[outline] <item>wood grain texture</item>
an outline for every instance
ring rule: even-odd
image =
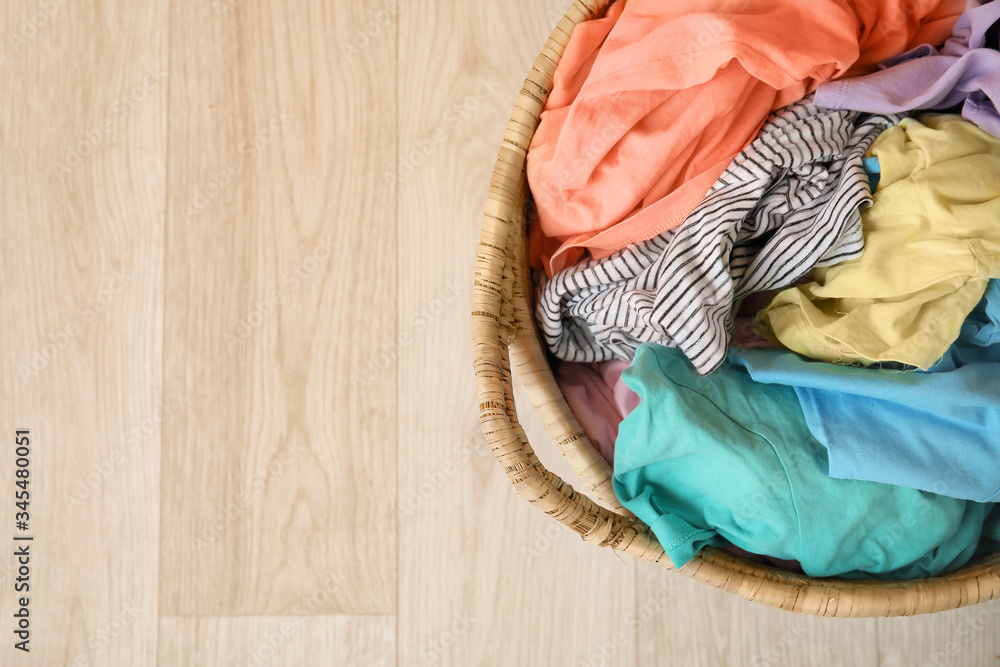
[[[316,613],[392,613],[396,605],[395,492],[396,383],[392,373],[373,378],[366,393],[355,391],[350,371],[395,338],[396,248],[392,195],[371,187],[389,167],[394,154],[395,32],[390,23],[380,44],[349,56],[343,49],[368,18],[369,7],[342,3],[223,0],[223,4],[178,0],[172,2],[173,66],[167,236],[164,382],[167,392],[187,397],[189,406],[164,432],[161,574],[161,611],[166,615],[280,614],[331,572],[344,582]]]
[[[639,664],[654,664],[665,655],[684,655],[686,665],[712,667],[732,666],[771,667],[790,665],[801,667],[824,667],[834,664],[856,665],[860,667],[880,667],[877,649],[877,619],[832,619],[796,614],[752,603],[646,563],[640,563],[637,570],[637,607],[639,634]]]
[[[594,634],[610,630],[633,606],[633,567],[611,552],[591,548],[519,499],[485,446],[474,408],[477,393],[473,381],[469,316],[472,272],[483,204],[502,129],[528,67],[554,23],[547,20],[538,3],[519,0],[510,4],[407,2],[400,15],[399,128],[400,332],[413,328],[413,341],[400,351],[398,363],[400,393],[418,400],[400,402],[399,665],[573,665]],[[550,460],[560,457],[537,416],[525,410],[525,427]],[[627,664],[634,664],[634,633],[628,633],[621,653]],[[520,405],[530,405],[526,395],[519,391]],[[428,39],[428,35],[448,35],[448,39]],[[565,464],[555,469],[569,474]]]
[[[907,619],[877,619],[879,644],[880,667],[902,667],[910,665],[918,665],[922,667],[959,667],[968,666],[1000,667],[1000,601],[995,600],[973,607]]]
[[[0,665],[137,665],[154,663],[156,652],[160,434],[165,398],[161,393],[163,229],[166,151],[167,2],[156,0],[135,5],[120,1],[98,0],[87,3],[4,3],[0,11],[0,65],[6,90],[0,103],[0,320],[0,425],[2,549]],[[15,531],[14,429],[30,429],[29,531]],[[28,589],[15,592],[14,533],[30,536]],[[27,653],[14,649],[15,599],[27,596],[31,637]]]
[[[395,616],[368,615],[364,616],[306,616],[215,618],[162,618],[160,626],[159,667],[187,667],[191,665],[209,665],[221,667],[390,667],[395,664]]]
[[[1000,666],[1000,603],[924,617],[868,620],[817,619],[764,608],[647,564],[589,546],[518,497],[486,448],[478,422],[469,330],[469,298],[484,195],[505,122],[529,65],[569,2],[549,0],[434,2],[281,0],[32,1],[0,4],[0,64],[7,92],[0,104],[0,532],[0,666],[293,665],[423,666],[858,665],[865,667]],[[32,652],[13,649],[13,458],[8,448],[18,427],[32,433]],[[568,480],[573,479],[518,383],[514,392],[529,437],[542,461]]]

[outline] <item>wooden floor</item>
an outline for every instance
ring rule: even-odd
[[[469,328],[470,292],[481,211],[500,137],[522,79],[567,0],[143,0],[31,0],[0,3],[0,353],[2,360],[0,525],[10,527],[0,564],[0,665],[327,666],[797,665],[824,666],[1000,665],[1000,603],[915,619],[838,621],[795,616],[751,604],[662,570],[588,546],[519,499],[485,449],[478,425]],[[15,649],[15,534],[30,534],[30,654]],[[30,429],[30,526],[15,531],[15,430]],[[525,420],[542,459],[553,462],[554,449],[526,406]]]

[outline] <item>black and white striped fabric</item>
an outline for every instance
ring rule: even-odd
[[[560,272],[540,288],[536,317],[549,348],[557,357],[568,361],[591,362],[617,358],[630,360],[641,343],[654,342],[680,348],[702,375],[713,371],[723,361],[734,332],[733,316],[735,304],[748,294],[789,286],[816,266],[826,266],[859,256],[864,251],[859,206],[872,204],[869,182],[861,159],[878,134],[897,124],[906,114],[885,115],[826,109],[813,105],[811,97],[776,112],[768,120],[755,140],[739,154],[681,226],[601,260],[592,260]]]

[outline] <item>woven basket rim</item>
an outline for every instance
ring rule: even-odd
[[[619,505],[611,486],[612,470],[583,433],[559,389],[541,344],[530,306],[531,287],[526,255],[524,206],[528,193],[525,167],[527,149],[552,84],[553,73],[576,24],[599,16],[612,0],[576,0],[551,34],[526,77],[506,129],[492,176],[485,206],[474,281],[472,311],[473,352],[482,430],[493,452],[519,494],[590,543],[614,549],[674,569],[652,532]],[[677,572],[752,601],[795,612],[830,617],[870,617],[907,616],[955,609],[1000,598],[1000,553],[992,554],[948,575],[910,581],[891,581],[809,577],[758,564],[717,549],[706,548]],[[519,423],[513,396],[511,372],[512,361],[547,429],[573,471],[594,494],[594,500],[576,490],[538,460]]]

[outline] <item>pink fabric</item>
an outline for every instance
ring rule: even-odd
[[[596,364],[564,362],[557,369],[556,378],[562,393],[585,433],[609,464],[613,465],[615,441],[620,423],[639,403],[639,397],[622,381],[622,374],[629,364],[619,359]]]
[[[795,560],[785,560],[762,555],[754,554],[731,544],[722,548],[726,551],[750,561],[770,565],[778,569],[791,572],[802,574],[803,571],[799,562]]]
[[[763,309],[770,297],[771,291],[748,295],[740,305],[734,320],[736,332],[729,346],[747,349],[765,349],[775,347],[772,343],[758,334],[752,327],[752,322],[757,312]]]

